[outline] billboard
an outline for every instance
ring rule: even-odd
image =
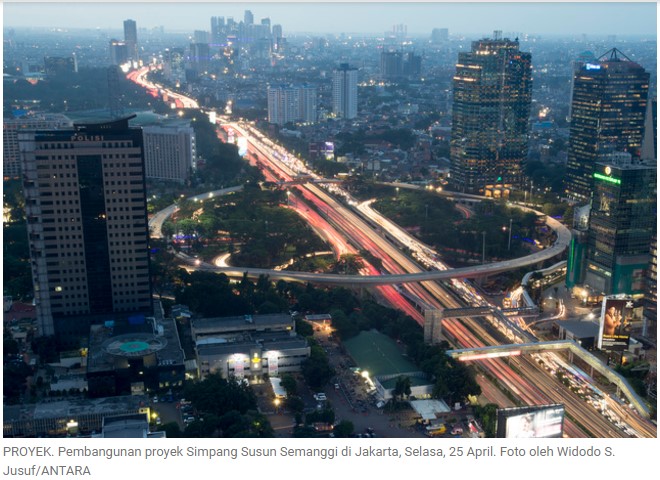
[[[561,438],[563,435],[563,423],[565,412],[565,407],[561,404],[553,404],[549,405],[534,406],[498,409],[497,416],[497,438]]]
[[[245,157],[248,151],[248,141],[246,137],[238,137],[237,142],[236,141],[238,148],[238,153],[241,157]]]
[[[629,342],[631,329],[633,322],[641,321],[643,311],[641,306],[635,303],[631,298],[612,296],[604,297],[601,312],[601,317],[598,341],[598,348],[602,350],[615,351],[622,351],[627,349]]]

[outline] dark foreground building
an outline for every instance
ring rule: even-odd
[[[21,133],[19,139],[23,164],[23,177],[32,270],[36,302],[38,331],[40,335],[55,335],[74,344],[76,338],[86,338],[94,316],[118,313],[152,315],[144,157],[142,129],[129,127],[129,117],[106,123],[74,125],[73,129],[41,131]]]

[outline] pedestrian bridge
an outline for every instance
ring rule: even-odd
[[[572,340],[555,341],[515,344],[448,350],[447,354],[461,361],[472,361],[525,354],[559,351],[568,351],[570,362],[575,354],[591,367],[590,374],[593,378],[593,372],[596,371],[616,386],[643,417],[650,418],[650,413],[645,403],[636,393],[624,377],[611,369],[601,360]]]

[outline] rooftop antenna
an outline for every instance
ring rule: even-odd
[[[598,59],[600,61],[632,61],[632,60],[616,48],[612,48],[612,49],[608,51],[601,55]]]

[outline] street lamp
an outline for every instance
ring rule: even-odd
[[[508,245],[508,249],[510,252],[511,246],[512,228],[512,219],[510,219],[509,224],[509,228]]]
[[[398,200],[399,191],[399,187],[396,187],[396,199]]]
[[[278,397],[274,399],[274,404],[276,408],[276,412],[278,415],[279,411],[279,407],[281,403],[280,397],[279,399]]]

